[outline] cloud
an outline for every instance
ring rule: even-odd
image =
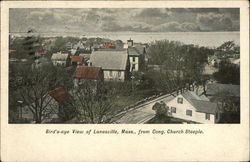
[[[228,31],[233,30],[233,24],[232,19],[224,14],[218,14],[210,12],[209,14],[198,14],[197,17],[197,22],[201,30],[210,31]]]
[[[181,23],[174,21],[172,22],[170,22],[162,24],[157,26],[152,29],[153,31],[168,32],[178,32],[182,31],[180,32],[187,31],[200,31],[199,27],[195,24],[187,22]]]
[[[65,8],[38,8],[29,9],[25,8],[20,8],[16,9],[10,9],[10,32],[24,32],[33,27],[37,32],[53,32],[57,31],[74,32],[79,32],[124,31],[138,31],[145,32],[156,31],[154,32],[163,31],[224,31],[239,30],[239,9],[217,8],[82,8],[75,9]]]

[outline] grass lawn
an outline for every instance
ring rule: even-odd
[[[127,106],[134,104],[139,101],[148,97],[154,95],[152,90],[139,90],[141,91],[135,91],[130,93],[132,94],[125,95],[121,94],[117,95],[115,101],[114,99],[113,105],[111,111],[114,111],[112,112],[118,111],[126,107]]]

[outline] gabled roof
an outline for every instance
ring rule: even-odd
[[[127,51],[95,51],[91,54],[90,61],[94,67],[95,66],[102,67],[103,70],[126,70],[127,60],[128,62],[128,56]]]
[[[70,56],[71,60],[71,62],[82,62],[83,61],[83,57],[81,56]]]
[[[58,87],[60,88],[57,88],[48,92],[49,95],[58,102],[59,102],[59,103],[64,101],[70,98],[71,97],[69,93],[62,87]]]
[[[145,48],[142,46],[137,46],[133,47],[129,47],[128,50],[128,54],[130,55],[134,55],[132,56],[139,55],[137,56],[144,54]]]
[[[193,92],[192,91],[188,91],[182,94],[182,96],[195,108],[197,112],[201,112],[205,113],[214,114],[216,113],[217,104],[209,101],[208,100],[205,96],[200,97]]]
[[[77,66],[77,67],[73,75],[73,78],[83,79],[87,79],[98,80],[99,78],[100,71],[103,69],[101,67],[87,66]]]
[[[53,60],[59,60],[64,61],[68,59],[69,55],[70,54],[64,53],[54,53],[51,58]]]
[[[240,97],[240,85],[224,84],[215,83],[211,83],[207,85],[206,95],[214,95],[219,92],[229,92],[227,93],[231,96],[237,97]]]

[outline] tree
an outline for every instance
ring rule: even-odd
[[[105,87],[104,89],[104,85],[98,86],[101,87],[97,89],[96,82],[91,80],[86,80],[83,84],[79,85],[79,86],[76,90],[75,89],[73,94],[75,102],[75,106],[77,109],[77,117],[80,122],[89,123],[104,123],[110,110],[112,106],[113,94],[111,90],[109,92]]]
[[[222,91],[215,94],[215,96],[210,100],[217,103],[217,107],[219,111],[220,115],[220,119],[219,122],[222,123],[239,123],[240,121],[240,102],[238,98],[232,97],[231,93],[227,91]]]
[[[159,102],[161,103],[157,102],[153,105],[152,109],[156,111],[156,116],[169,116],[169,109],[163,101]]]
[[[191,89],[191,86],[193,86],[194,82],[198,82],[199,78],[202,74],[204,67],[205,63],[207,63],[207,56],[211,55],[213,54],[213,50],[204,47],[200,47],[192,45],[184,45],[179,42],[177,42],[164,40],[160,41],[156,41],[150,46],[149,51],[150,58],[149,63],[163,66],[166,74],[161,77],[166,76],[166,78],[161,78],[161,80],[170,80],[164,82],[169,84],[166,87],[168,91],[174,89],[178,92],[183,90],[188,82],[188,89]]]
[[[227,60],[226,60],[219,62],[219,71],[214,73],[213,75],[216,80],[223,84],[234,84],[239,85],[240,83],[240,67],[236,65],[231,63]]]
[[[21,68],[15,73],[15,76],[20,77],[19,82],[20,82],[18,86],[15,90],[19,99],[23,102],[22,106],[26,105],[32,113],[33,115],[33,119],[36,123],[40,123],[48,116],[52,113],[53,109],[50,104],[52,100],[52,98],[48,96],[48,91],[52,90],[58,87],[69,87],[67,79],[65,72],[63,72],[63,70],[56,67],[50,66],[43,66],[40,68],[30,68],[30,66],[25,67],[25,66]],[[10,87],[10,91],[13,91],[15,87],[12,85],[16,85],[11,83]],[[10,76],[10,80],[12,77],[14,76]],[[16,101],[11,101],[14,102],[18,102]]]

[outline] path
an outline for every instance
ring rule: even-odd
[[[155,111],[151,109],[155,103],[158,102],[162,101],[167,102],[174,98],[174,96],[170,94],[165,94],[167,95],[164,95],[155,99],[142,104],[142,105],[137,106],[136,109],[131,110],[124,114],[119,117],[119,119],[115,120],[114,124],[115,123],[122,124],[141,124],[145,123],[151,119],[155,116]]]

